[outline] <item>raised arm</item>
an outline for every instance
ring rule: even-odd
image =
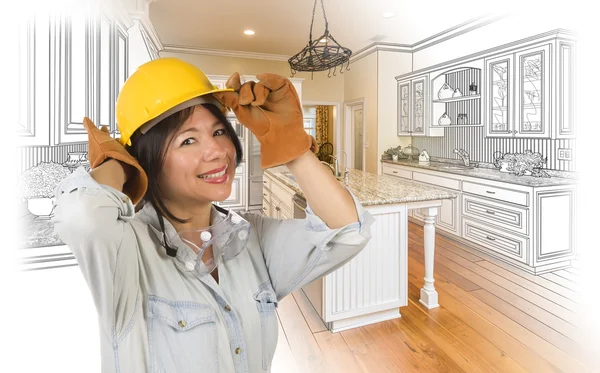
[[[329,228],[336,229],[358,221],[358,216],[355,204],[350,194],[333,175],[329,169],[323,166],[312,152],[307,152],[286,165],[293,175],[308,202],[317,216],[318,216],[326,223]]]

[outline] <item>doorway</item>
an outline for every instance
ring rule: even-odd
[[[349,168],[353,168],[359,170],[366,170],[366,130],[364,104],[364,98],[351,101],[344,102],[344,150],[348,156]]]

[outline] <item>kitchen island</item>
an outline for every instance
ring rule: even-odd
[[[332,333],[400,317],[400,307],[408,305],[408,210],[419,209],[425,214],[424,229],[425,272],[424,285],[420,292],[420,302],[429,309],[438,307],[438,295],[435,289],[433,273],[435,237],[435,217],[443,199],[456,198],[456,194],[440,188],[426,186],[417,182],[356,170],[350,170],[348,181],[341,181],[373,216],[375,221],[371,227],[372,237],[366,247],[354,258],[344,266],[322,278],[306,285],[302,290]],[[265,170],[264,204],[269,206],[276,201],[283,206],[289,203],[282,200],[289,196],[296,195],[303,196],[302,190],[285,166]],[[265,213],[269,215],[269,209],[265,208]]]

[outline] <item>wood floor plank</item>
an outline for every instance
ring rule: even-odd
[[[292,293],[292,294],[302,313],[312,333],[316,333],[328,330],[326,326],[304,293],[304,292],[298,290]]]
[[[415,305],[414,301],[410,300],[408,306],[401,308],[402,318],[412,327],[422,331],[426,336],[449,356],[464,372],[473,373],[491,373],[495,372],[502,373],[494,369],[489,365],[477,354],[460,341],[446,329]]]
[[[488,339],[505,351],[525,368],[533,372],[548,371],[553,372],[557,368],[566,372],[578,372],[587,371],[586,367],[574,358],[491,307],[448,281],[436,281],[436,288],[439,293],[440,304],[445,303],[445,307],[471,326],[480,331]],[[418,277],[424,275],[422,264],[409,257],[409,269],[418,276],[414,280],[423,283]]]
[[[546,273],[541,275],[540,276],[546,279],[562,286],[573,291],[577,291],[580,289],[580,285],[563,277],[559,276],[554,273]]]
[[[472,326],[453,313],[443,305],[436,309],[428,310],[418,302],[419,296],[419,289],[423,284],[416,285],[415,278],[412,274],[408,276],[413,279],[409,282],[409,302],[411,302],[447,330],[451,335],[476,354],[488,365],[496,372],[527,373],[528,371],[522,366],[509,354],[505,353],[502,349],[487,338],[486,334],[488,330],[494,326],[486,325],[481,328],[479,322]],[[445,296],[445,292],[439,291],[444,298],[444,305],[450,296]],[[452,324],[447,324],[445,320],[453,320]]]
[[[580,277],[577,275],[570,272],[566,270],[558,270],[558,271],[551,272],[556,275],[564,278],[572,282],[577,286],[580,282]]]
[[[330,368],[330,373],[364,373],[354,356],[354,355],[340,333],[331,333],[329,330],[313,334]]]
[[[320,349],[294,298],[288,296],[281,300],[278,305],[281,323],[288,341],[291,350],[298,364],[300,372],[312,372],[327,373],[331,370]]]
[[[503,275],[507,272],[519,277],[523,278],[525,282],[531,283],[555,293],[578,304],[582,304],[582,298],[581,294],[569,289],[563,287],[542,277],[529,274],[517,273],[508,267],[499,265],[486,260],[477,263],[478,265],[498,274]],[[515,282],[519,282],[518,278]]]
[[[577,328],[581,322],[580,316],[573,312],[543,297],[490,271],[451,252],[446,251],[442,248],[436,251],[436,255],[443,256],[449,260],[444,263],[447,267],[492,293],[513,304],[544,322],[548,325],[554,325],[560,332],[574,340],[577,340]]]
[[[394,346],[398,349],[402,348],[403,354],[413,364],[415,371],[424,372],[463,372],[451,359],[428,338],[420,331],[413,331],[402,318],[401,318],[364,326],[365,330],[374,338],[383,338],[377,340],[379,344],[383,343],[390,347]]]
[[[434,259],[434,271],[441,274],[450,281],[456,284],[460,287],[466,291],[471,291],[481,289],[481,286],[476,284],[446,267],[442,262],[437,259],[437,255]],[[410,250],[408,254],[410,256],[418,256],[422,257],[422,253]]]
[[[362,327],[352,329],[340,332],[346,343],[353,353],[355,358],[364,373],[410,373],[411,371],[404,370],[400,367],[404,364],[400,362],[396,362],[396,358],[401,361],[402,357],[396,354],[390,355],[382,348],[378,344]]]
[[[575,358],[581,362],[588,364],[589,362],[585,360],[585,353],[581,344],[581,339],[574,341],[566,337],[552,328],[501,299],[483,289],[470,292],[474,296],[534,333]]]

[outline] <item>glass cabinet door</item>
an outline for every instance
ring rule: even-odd
[[[418,134],[424,134],[425,116],[425,91],[426,83],[425,78],[420,78],[412,81],[413,96],[412,117],[411,130],[413,135]]]
[[[408,81],[407,83],[399,84],[398,89],[399,104],[398,105],[398,135],[406,134],[410,134],[410,94],[409,92],[410,88],[410,84]]]
[[[486,112],[487,118],[487,135],[500,137],[505,136],[512,136],[513,116],[512,98],[513,54],[489,59],[486,62],[487,96]]]
[[[517,95],[518,99],[517,122],[515,136],[522,137],[541,137],[549,135],[549,62],[550,52],[550,45],[545,45],[540,47],[534,48],[521,52],[515,54],[516,58],[518,71],[517,78]]]

